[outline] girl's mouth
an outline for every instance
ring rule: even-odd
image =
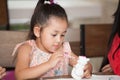
[[[54,45],[54,48],[57,49],[59,48],[59,45]]]

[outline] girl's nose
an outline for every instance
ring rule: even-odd
[[[57,43],[61,41],[61,37],[59,35],[56,39],[56,41]]]

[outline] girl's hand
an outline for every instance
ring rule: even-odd
[[[0,79],[2,79],[6,74],[6,69],[1,67],[0,65]]]
[[[57,65],[57,63],[58,63],[63,60],[64,60],[64,56],[62,48],[60,48],[60,49],[53,53],[48,61],[50,63],[51,67],[53,67]]]
[[[85,78],[90,78],[92,75],[92,65],[89,63],[87,63],[84,68],[84,73],[82,77]]]
[[[105,65],[102,69],[102,72],[113,72],[112,68],[111,68],[110,64]]]

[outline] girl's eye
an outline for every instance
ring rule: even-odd
[[[61,35],[63,37],[66,35]]]
[[[57,36],[55,35],[57,34],[52,34],[53,37]]]
[[[52,34],[53,37],[57,36],[57,34]],[[62,37],[63,37],[66,35],[64,34],[59,35]]]

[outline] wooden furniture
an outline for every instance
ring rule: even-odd
[[[88,57],[95,57],[104,56],[107,52],[107,45],[109,38],[112,28],[112,24],[87,24],[85,25],[86,24],[80,26],[81,30],[81,48],[80,46],[81,50],[81,55],[84,55]]]
[[[6,30],[9,30],[10,28],[9,21],[8,8],[7,4],[7,0],[0,0],[0,26],[6,26]]]
[[[28,31],[10,31],[4,30],[6,31],[0,31],[0,65],[7,68],[12,69],[13,69],[14,65],[14,61],[13,61],[15,56],[12,56],[12,51],[13,53],[14,48],[16,45],[17,44],[21,42],[25,41],[28,33]]]

